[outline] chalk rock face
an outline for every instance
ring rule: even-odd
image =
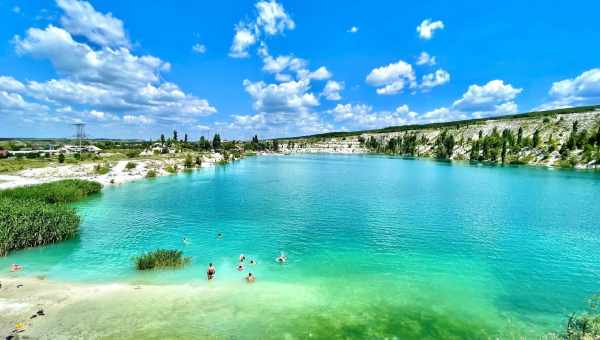
[[[315,136],[295,139],[279,140],[280,150],[285,153],[364,153],[376,151],[367,147],[367,142],[372,138],[385,147],[392,138],[404,138],[410,135],[416,135],[418,142],[414,156],[423,157],[435,157],[436,139],[445,131],[447,135],[452,135],[455,142],[451,159],[456,160],[469,160],[474,143],[479,140],[479,135],[490,136],[495,129],[500,135],[506,130],[510,131],[516,138],[518,131],[522,129],[522,138],[533,139],[534,132],[538,131],[540,143],[537,147],[525,146],[511,156],[523,163],[552,166],[561,160],[561,156],[558,151],[571,135],[573,125],[576,121],[579,132],[586,131],[589,135],[597,133],[600,126],[600,110],[588,111],[590,112],[568,113],[540,116],[483,120],[475,122],[465,123],[458,122],[454,125],[448,124],[442,127],[430,127],[426,126],[394,132],[379,133],[375,132],[364,132],[354,135],[350,134],[344,137],[327,137]],[[597,161],[586,161],[582,154],[584,150],[572,150],[569,156],[577,161],[576,168],[589,168],[600,167]]]

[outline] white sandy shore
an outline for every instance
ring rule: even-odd
[[[222,335],[233,334],[240,323],[253,324],[260,316],[255,307],[255,303],[266,303],[270,301],[286,301],[282,308],[296,308],[308,305],[319,305],[321,300],[314,288],[293,284],[261,282],[247,285],[243,280],[232,282],[207,282],[201,279],[187,284],[155,285],[139,285],[122,283],[91,284],[58,282],[37,278],[0,277],[0,339],[12,334],[20,325],[24,330],[19,335],[24,338],[43,339],[149,338],[163,339],[168,338],[230,338],[230,336],[215,336],[214,323],[218,324]],[[33,317],[41,309],[44,315]]]
[[[120,283],[102,284],[77,284],[47,281],[40,278],[0,278],[1,287],[0,292],[0,338],[4,338],[13,332],[19,323],[23,326],[25,331],[21,334],[37,337],[42,337],[47,330],[48,324],[55,324],[61,316],[63,309],[82,303],[90,303],[90,308],[94,308],[92,304],[97,301],[125,296],[140,295],[142,291],[146,297],[157,296],[175,291],[181,294],[193,292],[200,295],[206,287],[194,287],[190,285],[164,286],[143,286]],[[31,317],[42,309],[45,316]]]
[[[171,174],[164,169],[168,166],[176,166],[182,171],[184,159],[179,159],[171,158],[169,159],[135,160],[124,160],[109,162],[111,166],[110,171],[104,175],[100,175],[95,172],[95,166],[98,164],[104,165],[106,162],[100,161],[96,163],[88,163],[82,164],[53,166],[23,170],[15,174],[7,175],[0,175],[0,190],[23,186],[32,185],[67,179],[80,179],[93,180],[99,182],[104,185],[119,184],[144,178],[150,169],[156,170],[157,177]],[[223,159],[221,154],[215,153],[202,156],[202,167],[208,167],[212,166]],[[126,169],[126,164],[130,162],[136,163],[136,168],[130,170]]]

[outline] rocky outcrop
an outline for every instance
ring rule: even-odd
[[[357,153],[380,152],[396,154],[405,154],[402,149],[395,147],[394,140],[402,142],[410,136],[416,136],[416,146],[409,156],[424,157],[439,157],[440,138],[443,132],[445,139],[452,135],[453,141],[452,149],[445,158],[453,160],[474,160],[511,163],[522,163],[553,166],[574,166],[580,168],[600,168],[600,140],[596,143],[592,140],[600,131],[600,110],[596,109],[585,112],[556,114],[500,119],[494,119],[465,122],[457,121],[456,125],[446,124],[441,127],[431,127],[425,125],[394,132],[365,132],[332,137],[315,136],[279,140],[280,150],[286,153]],[[505,157],[483,155],[483,144],[486,137],[500,136],[506,150]],[[574,123],[576,128],[575,137],[584,133],[590,141],[586,141],[587,146],[581,145],[565,149],[573,135]],[[520,144],[515,142],[521,129]],[[534,138],[539,141],[533,146]],[[510,139],[510,143],[504,141]]]

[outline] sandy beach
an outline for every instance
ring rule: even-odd
[[[23,338],[45,339],[136,338],[225,338],[238,324],[252,325],[260,321],[251,301],[286,301],[286,309],[319,304],[314,291],[308,288],[291,284],[262,283],[258,285],[250,285],[244,282],[207,282],[201,278],[188,284],[166,285],[141,285],[122,283],[90,284],[48,281],[43,278],[30,278],[7,277],[0,279],[0,336],[18,335]]]

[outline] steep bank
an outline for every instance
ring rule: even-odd
[[[512,164],[529,164],[549,166],[588,168],[600,168],[600,106],[593,106],[523,114],[510,116],[432,124],[394,127],[368,131],[331,133],[300,137],[279,139],[280,151],[288,153],[365,153],[373,152],[420,157],[428,157],[455,160],[465,160]]]

